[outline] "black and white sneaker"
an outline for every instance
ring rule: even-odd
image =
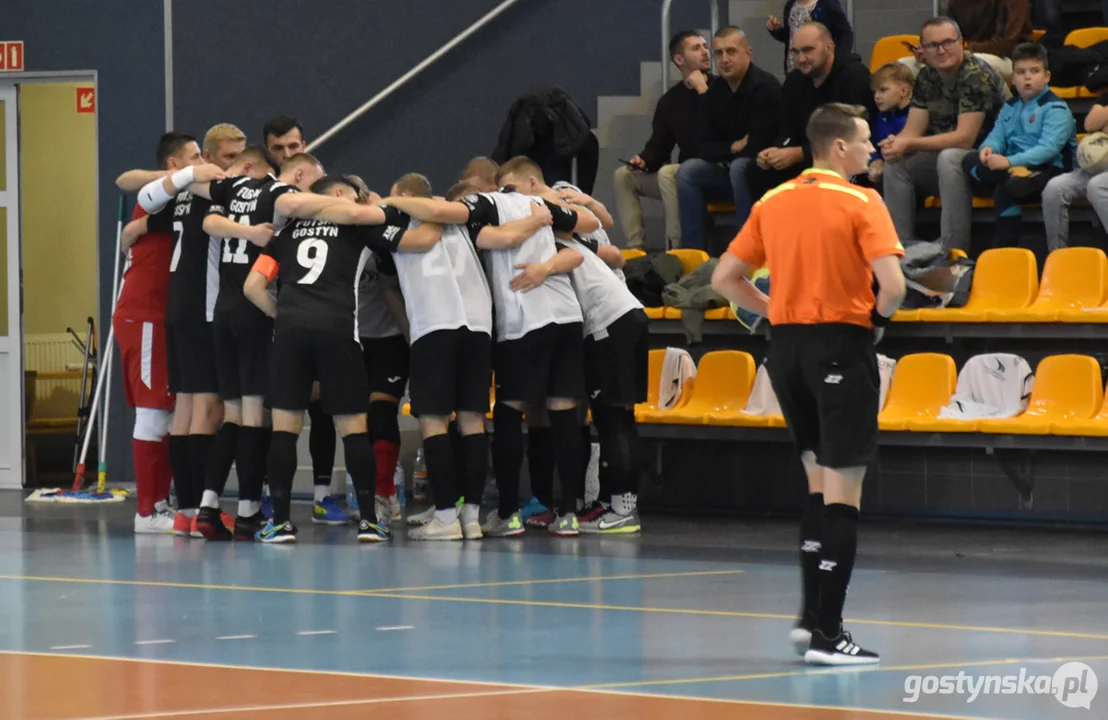
[[[866,650],[854,643],[850,634],[844,631],[837,638],[831,639],[826,638],[821,631],[815,629],[812,633],[810,647],[803,657],[806,663],[819,665],[842,666],[875,664],[881,662],[878,654]]]

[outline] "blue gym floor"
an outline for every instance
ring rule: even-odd
[[[221,543],[131,534],[132,503],[98,507],[25,505],[17,492],[0,492],[0,649],[6,671],[0,678],[0,716],[5,718],[208,717],[245,717],[297,706],[300,717],[335,716],[328,697],[289,700],[277,692],[260,705],[190,693],[190,705],[158,705],[148,698],[119,708],[92,697],[59,711],[49,696],[70,692],[63,677],[50,682],[41,661],[58,656],[182,663],[338,673],[417,682],[394,699],[357,696],[338,705],[352,712],[396,712],[358,704],[404,705],[404,717],[470,717],[462,710],[435,709],[438,681],[477,683],[464,694],[477,704],[520,694],[488,717],[535,717],[541,693],[568,690],[562,710],[580,702],[584,718],[603,696],[627,701],[604,717],[671,717],[685,705],[660,699],[734,701],[720,717],[863,718],[904,716],[1021,719],[1108,717],[1108,689],[1091,700],[1091,711],[1065,708],[1054,695],[920,695],[915,703],[905,701],[908,676],[1053,675],[1065,662],[1082,662],[1108,682],[1108,576],[1102,534],[994,527],[954,527],[887,522],[865,523],[845,615],[857,642],[882,653],[882,665],[867,669],[808,669],[792,653],[786,639],[800,601],[793,521],[645,517],[643,536],[555,539],[533,530],[524,539],[421,545],[399,538],[390,546],[358,546],[350,529],[312,526],[306,505],[293,508],[302,539],[296,546]],[[281,675],[289,687],[315,676]],[[701,705],[688,704],[687,715],[706,718]]]

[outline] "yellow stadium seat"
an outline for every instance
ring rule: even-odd
[[[734,204],[729,202],[719,202],[715,203],[707,203],[707,209],[709,213],[721,213],[734,212],[735,208]]]
[[[954,361],[950,356],[933,353],[922,353],[904,356],[897,363],[885,407],[878,416],[880,430],[897,431],[907,430],[909,421],[936,417],[943,406],[948,403],[956,385],[957,373]]]
[[[645,256],[646,254],[643,250],[635,248],[621,248],[621,252],[625,260],[629,260],[639,258]]]
[[[716,320],[735,319],[728,306],[720,308],[715,308],[704,311],[704,316],[705,320]],[[668,307],[664,309],[664,319],[679,320],[682,316],[682,308]]]
[[[405,403],[401,409],[401,414],[405,416],[411,416],[411,403]]]
[[[666,308],[662,307],[647,307],[643,309],[649,319],[664,319]]]
[[[972,197],[972,208],[979,209],[988,209],[995,208],[995,202],[993,198],[989,197]],[[935,196],[930,196],[925,199],[925,208],[932,209],[937,209],[942,207],[941,200]]]
[[[870,71],[873,72],[884,65],[912,55],[911,51],[905,46],[905,42],[918,47],[920,40],[918,35],[901,34],[903,35],[893,35],[880,38],[875,45],[871,54]]]
[[[640,415],[639,422],[648,423],[694,425],[708,423],[707,414],[717,412],[737,412],[746,406],[757,369],[753,357],[748,353],[728,350],[709,352],[702,357],[698,365],[696,381],[689,400],[681,407],[670,410],[645,410]]]
[[[1038,275],[1034,254],[1029,250],[1021,248],[993,248],[982,253],[976,265],[970,296],[965,306],[958,308],[924,309],[919,311],[919,319],[923,322],[984,322],[988,311],[1025,308],[1033,302],[1038,290]]]
[[[635,405],[636,420],[642,422],[641,418],[645,412],[659,411],[658,407],[660,384],[666,349],[655,349],[650,351],[648,362],[648,392],[646,402]],[[693,386],[693,381],[689,380],[684,387],[675,409],[682,407],[689,400]]]
[[[1100,365],[1093,357],[1082,355],[1057,355],[1044,358],[1038,366],[1028,408],[1023,414],[1012,418],[984,419],[979,422],[979,431],[990,433],[1040,435],[1050,434],[1053,423],[1062,424],[1071,420],[1087,420],[1092,418],[1102,406],[1104,398]]]
[[[1073,30],[1066,37],[1064,44],[1083,48],[1087,48],[1108,39],[1108,27],[1088,27]],[[1062,99],[1082,98],[1094,98],[1100,93],[1093,93],[1082,86],[1066,88],[1051,88]]]
[[[1063,322],[1090,323],[1108,323],[1108,304],[1103,304],[1096,307],[1077,309],[1065,310],[1059,313],[1059,320]],[[1102,268],[1103,274],[1101,279],[1107,295],[1108,293],[1108,264],[1105,264]]]
[[[1040,41],[1042,37],[1046,34],[1046,30],[1040,29],[1033,29],[1032,34],[1032,41],[1036,42]]]
[[[892,317],[891,320],[895,322],[915,322],[919,320],[919,309],[911,310],[905,310],[901,309],[896,311]]]
[[[1064,311],[1078,311],[1099,306],[1105,297],[1105,269],[1108,265],[1108,258],[1100,248],[1072,247],[1054,251],[1047,257],[1038,296],[1031,305],[1023,309],[1014,308],[986,311],[986,322],[1019,322],[1028,323],[1057,321]]]
[[[687,274],[709,260],[709,256],[707,252],[697,249],[676,249],[668,251],[668,253],[677,257],[681,262],[683,270],[683,274]]]
[[[1108,389],[1105,393],[1105,401],[1096,415],[1090,419],[1069,418],[1052,423],[1050,433],[1056,435],[1108,437]]]

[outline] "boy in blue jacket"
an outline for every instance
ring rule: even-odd
[[[891,136],[899,134],[905,126],[911,103],[915,78],[910,68],[901,62],[892,62],[883,66],[873,73],[871,83],[874,93],[875,105],[878,111],[877,116],[873,119],[871,141],[875,148],[879,148],[881,142]],[[869,165],[868,178],[875,186],[879,187],[884,167],[884,160],[879,149],[875,149]]]
[[[1043,190],[1053,177],[1072,169],[1076,146],[1076,122],[1066,102],[1053,93],[1048,86],[1050,76],[1046,49],[1038,43],[1023,43],[1013,50],[1013,82],[1017,93],[1001,110],[993,128],[976,153],[967,155],[963,164],[964,171],[982,188],[992,189],[996,205],[997,217],[994,247],[1018,246],[1021,204],[1039,202]],[[1045,242],[1039,242],[1034,249],[1041,269],[1046,254]]]

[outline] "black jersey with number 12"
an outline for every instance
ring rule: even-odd
[[[219,289],[218,268],[218,244],[203,231],[203,221],[208,213],[211,202],[186,190],[180,193],[159,212],[150,216],[148,222],[148,231],[172,233],[174,247],[171,262],[165,324],[211,322]]]
[[[381,225],[342,225],[312,220],[296,220],[287,225],[275,235],[263,253],[274,258],[279,267],[278,278],[279,285],[275,333],[279,334],[293,328],[320,329],[360,340],[357,313],[359,282],[371,250],[387,254],[396,250],[410,221],[410,217],[394,208],[383,208],[387,221]]]

